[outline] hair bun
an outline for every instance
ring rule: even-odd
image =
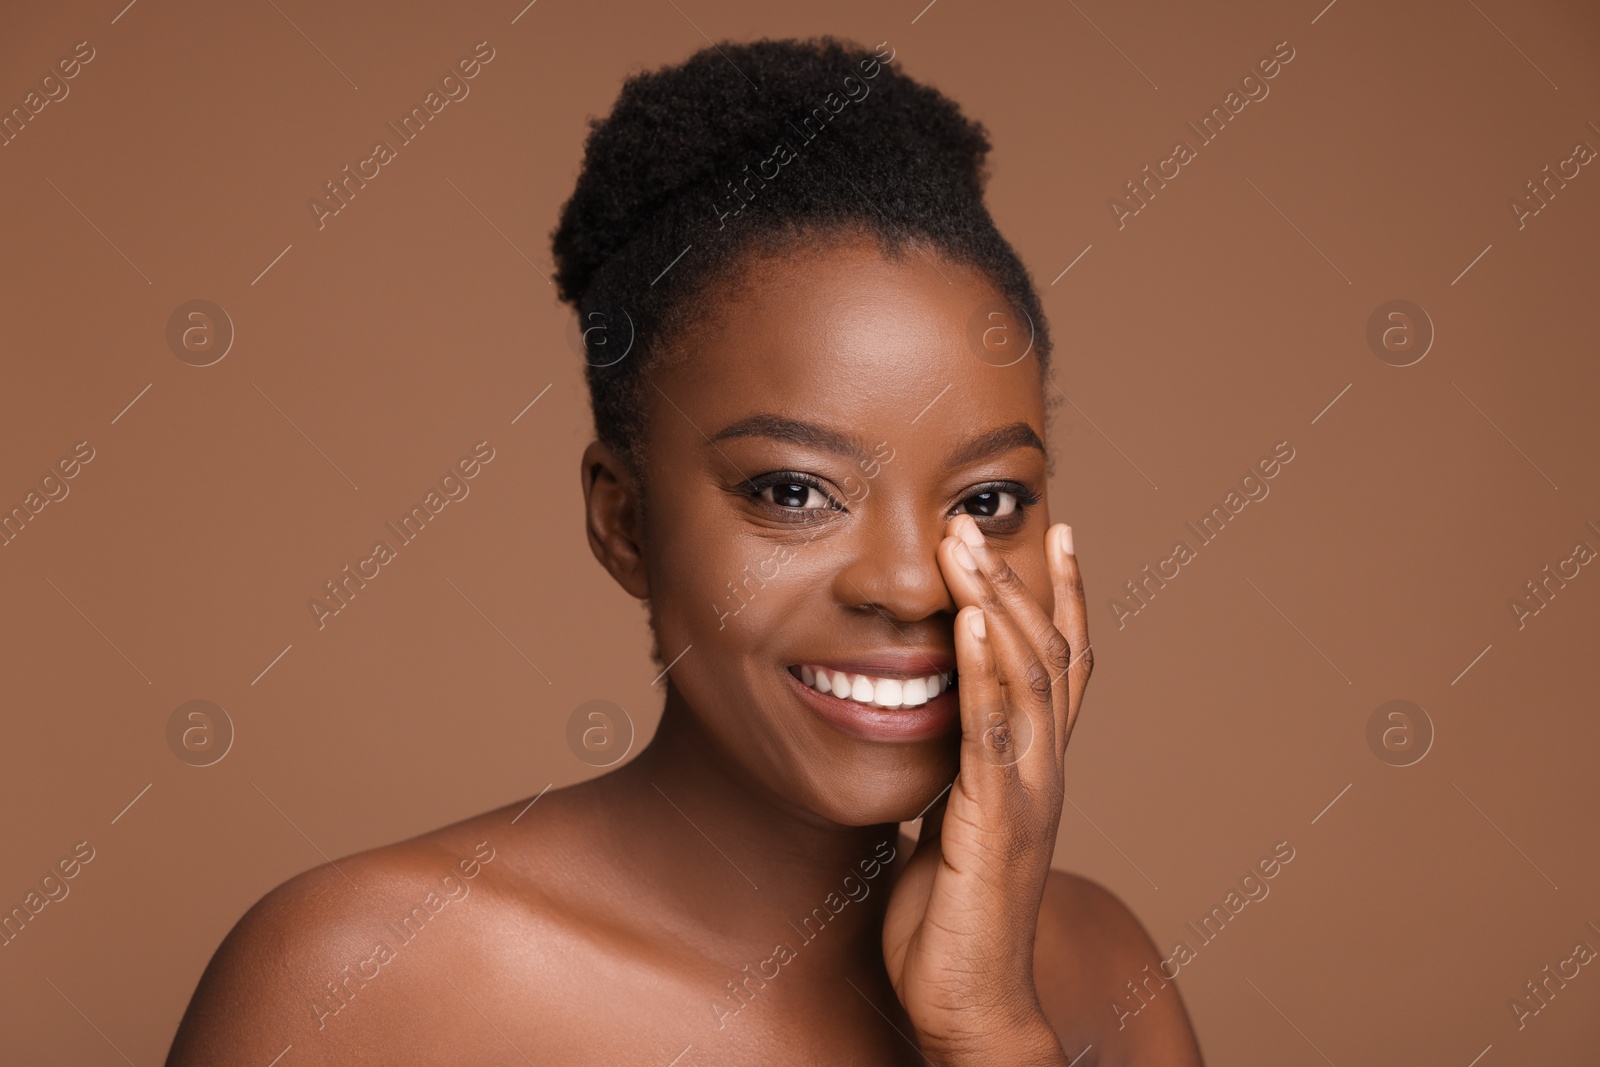
[[[719,231],[719,211],[742,206],[733,187],[764,168],[771,182],[755,181],[773,208],[801,216],[817,214],[807,198],[865,196],[895,220],[926,191],[953,187],[980,202],[989,141],[982,125],[967,119],[950,99],[898,72],[887,42],[874,51],[826,35],[809,40],[762,40],[738,44],[727,42],[700,50],[682,63],[628,77],[609,116],[591,120],[580,178],[552,236],[559,296],[574,305],[586,295],[599,269],[650,229]],[[787,144],[795,158],[781,170],[819,160],[835,179],[826,183],[789,181],[768,169],[778,144]]]

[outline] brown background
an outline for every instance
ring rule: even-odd
[[[1055,515],[1076,525],[1100,662],[1073,749],[1057,861],[1117,890],[1165,949],[1281,840],[1298,855],[1179,979],[1214,1064],[1593,1064],[1600,1035],[1600,968],[1589,966],[1519,1032],[1506,1002],[1600,923],[1595,636],[1600,628],[1600,567],[1588,566],[1520,630],[1507,601],[1581,540],[1600,549],[1594,307],[1600,168],[1588,166],[1520,231],[1507,201],[1581,139],[1600,148],[1599,20],[1592,4],[1495,0],[1180,5],[908,3],[534,3],[316,5],[113,0],[9,10],[0,40],[0,102],[9,110],[82,39],[97,55],[0,156],[4,230],[0,507],[17,506],[56,460],[87,439],[97,455],[0,556],[5,761],[0,906],[11,909],[82,839],[97,855],[0,956],[0,1025],[7,1063],[159,1063],[206,959],[247,905],[293,872],[596,773],[567,748],[567,716],[584,700],[614,700],[648,737],[659,706],[642,612],[592,564],[580,528],[577,458],[589,431],[581,378],[551,286],[547,236],[576,175],[587,117],[607,111],[626,72],[678,60],[714,39],[833,33],[896,48],[898,64],[949,93],[994,134],[992,210],[1040,285],[1058,344]],[[320,632],[306,604],[481,439],[498,453],[459,501]],[[1108,601],[1283,439],[1297,450],[1270,490],[1119,631]],[[1269,89],[1120,232],[1108,202],[1284,39],[1297,52]],[[320,231],[306,204],[483,39],[497,54],[455,102]],[[1364,338],[1369,314],[1396,297],[1426,308],[1438,335],[1423,361],[1402,369],[1380,362]],[[167,318],[192,298],[221,304],[237,331],[226,359],[197,369],[168,349]],[[224,707],[237,733],[223,761],[197,769],[168,749],[167,719],[195,697]],[[1437,736],[1422,762],[1395,768],[1368,748],[1368,717],[1396,697],[1422,706]]]

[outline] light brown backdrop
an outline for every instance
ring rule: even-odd
[[[1587,966],[1519,1029],[1507,1002],[1584,940],[1600,949],[1595,635],[1600,631],[1600,566],[1586,565],[1521,626],[1508,601],[1583,543],[1600,550],[1594,308],[1600,168],[1588,164],[1520,227],[1509,202],[1581,142],[1600,148],[1600,16],[1576,0],[1215,4],[722,2],[383,4],[104,2],[8,10],[0,37],[0,103],[9,111],[81,40],[95,55],[0,153],[5,246],[0,302],[0,508],[12,509],[82,440],[95,455],[0,553],[5,768],[0,903],[9,911],[81,840],[95,856],[0,954],[0,1025],[7,1063],[159,1063],[207,956],[251,901],[298,870],[594,774],[567,748],[567,716],[584,700],[614,700],[647,738],[658,710],[642,612],[591,563],[581,532],[576,464],[588,427],[582,381],[551,286],[547,235],[575,177],[588,116],[606,112],[626,71],[678,60],[713,39],[833,33],[896,48],[898,63],[952,95],[994,134],[992,210],[1038,280],[1058,343],[1055,515],[1076,525],[1100,663],[1073,749],[1057,861],[1117,890],[1166,949],[1282,840],[1297,856],[1180,975],[1204,1048],[1214,1064],[1592,1064],[1600,1036],[1600,973]],[[320,630],[306,604],[481,439],[496,456],[420,538]],[[1296,452],[1269,487],[1120,629],[1110,602],[1281,440]],[[307,204],[483,40],[496,58],[321,229]],[[1120,230],[1108,203],[1285,40],[1295,58]],[[175,308],[199,298],[224,308],[236,333],[226,357],[206,368],[180,361],[166,335]],[[223,760],[196,768],[168,745],[168,719],[192,698],[224,708],[236,734]],[[1395,298],[1424,308],[1435,336],[1419,363],[1392,367],[1367,343],[1368,317]],[[1434,737],[1422,761],[1403,767],[1405,731],[1369,745],[1368,719],[1394,698],[1421,706]]]

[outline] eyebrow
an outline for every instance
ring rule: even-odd
[[[743,437],[763,437],[813,448],[853,458],[867,459],[871,456],[858,438],[817,425],[762,411],[739,420],[722,429],[710,438],[710,444],[725,439]],[[1031,448],[1048,457],[1044,444],[1033,428],[1025,422],[1020,421],[988,432],[959,446],[945,460],[947,466],[961,466],[1020,448]]]
[[[743,437],[763,437],[817,449],[854,458],[868,459],[870,454],[860,441],[851,436],[810,423],[769,413],[761,412],[741,419],[724,428],[709,439],[711,443],[725,439]]]
[[[1027,422],[1017,421],[1007,426],[990,431],[957,448],[944,462],[951,467],[961,466],[1020,448],[1033,448],[1048,459],[1048,453],[1040,437]]]

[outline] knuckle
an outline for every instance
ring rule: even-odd
[[[1094,654],[1091,646],[1086,646],[1084,650],[1079,657],[1078,667],[1085,681],[1093,671],[1094,663]]]
[[[1070,643],[1054,626],[1047,627],[1041,642],[1043,649],[1045,666],[1050,670],[1052,677],[1056,677],[1068,670],[1072,660],[1072,652]]]
[[[1035,659],[1030,658],[1024,673],[1024,681],[1029,691],[1042,702],[1048,703],[1051,698],[1053,687],[1052,676],[1042,663]]]
[[[984,742],[990,749],[998,754],[1003,754],[1009,751],[1013,745],[1013,737],[1009,722],[1003,713],[996,711],[989,714],[989,721],[984,733]]]
[[[977,599],[978,605],[984,612],[987,617],[992,619],[999,615],[1004,614],[1006,610],[1003,600],[996,589],[991,586],[985,586],[979,593]]]
[[[1004,559],[996,558],[993,571],[991,575],[991,580],[998,590],[1008,595],[1015,594],[1024,587],[1020,578]]]

